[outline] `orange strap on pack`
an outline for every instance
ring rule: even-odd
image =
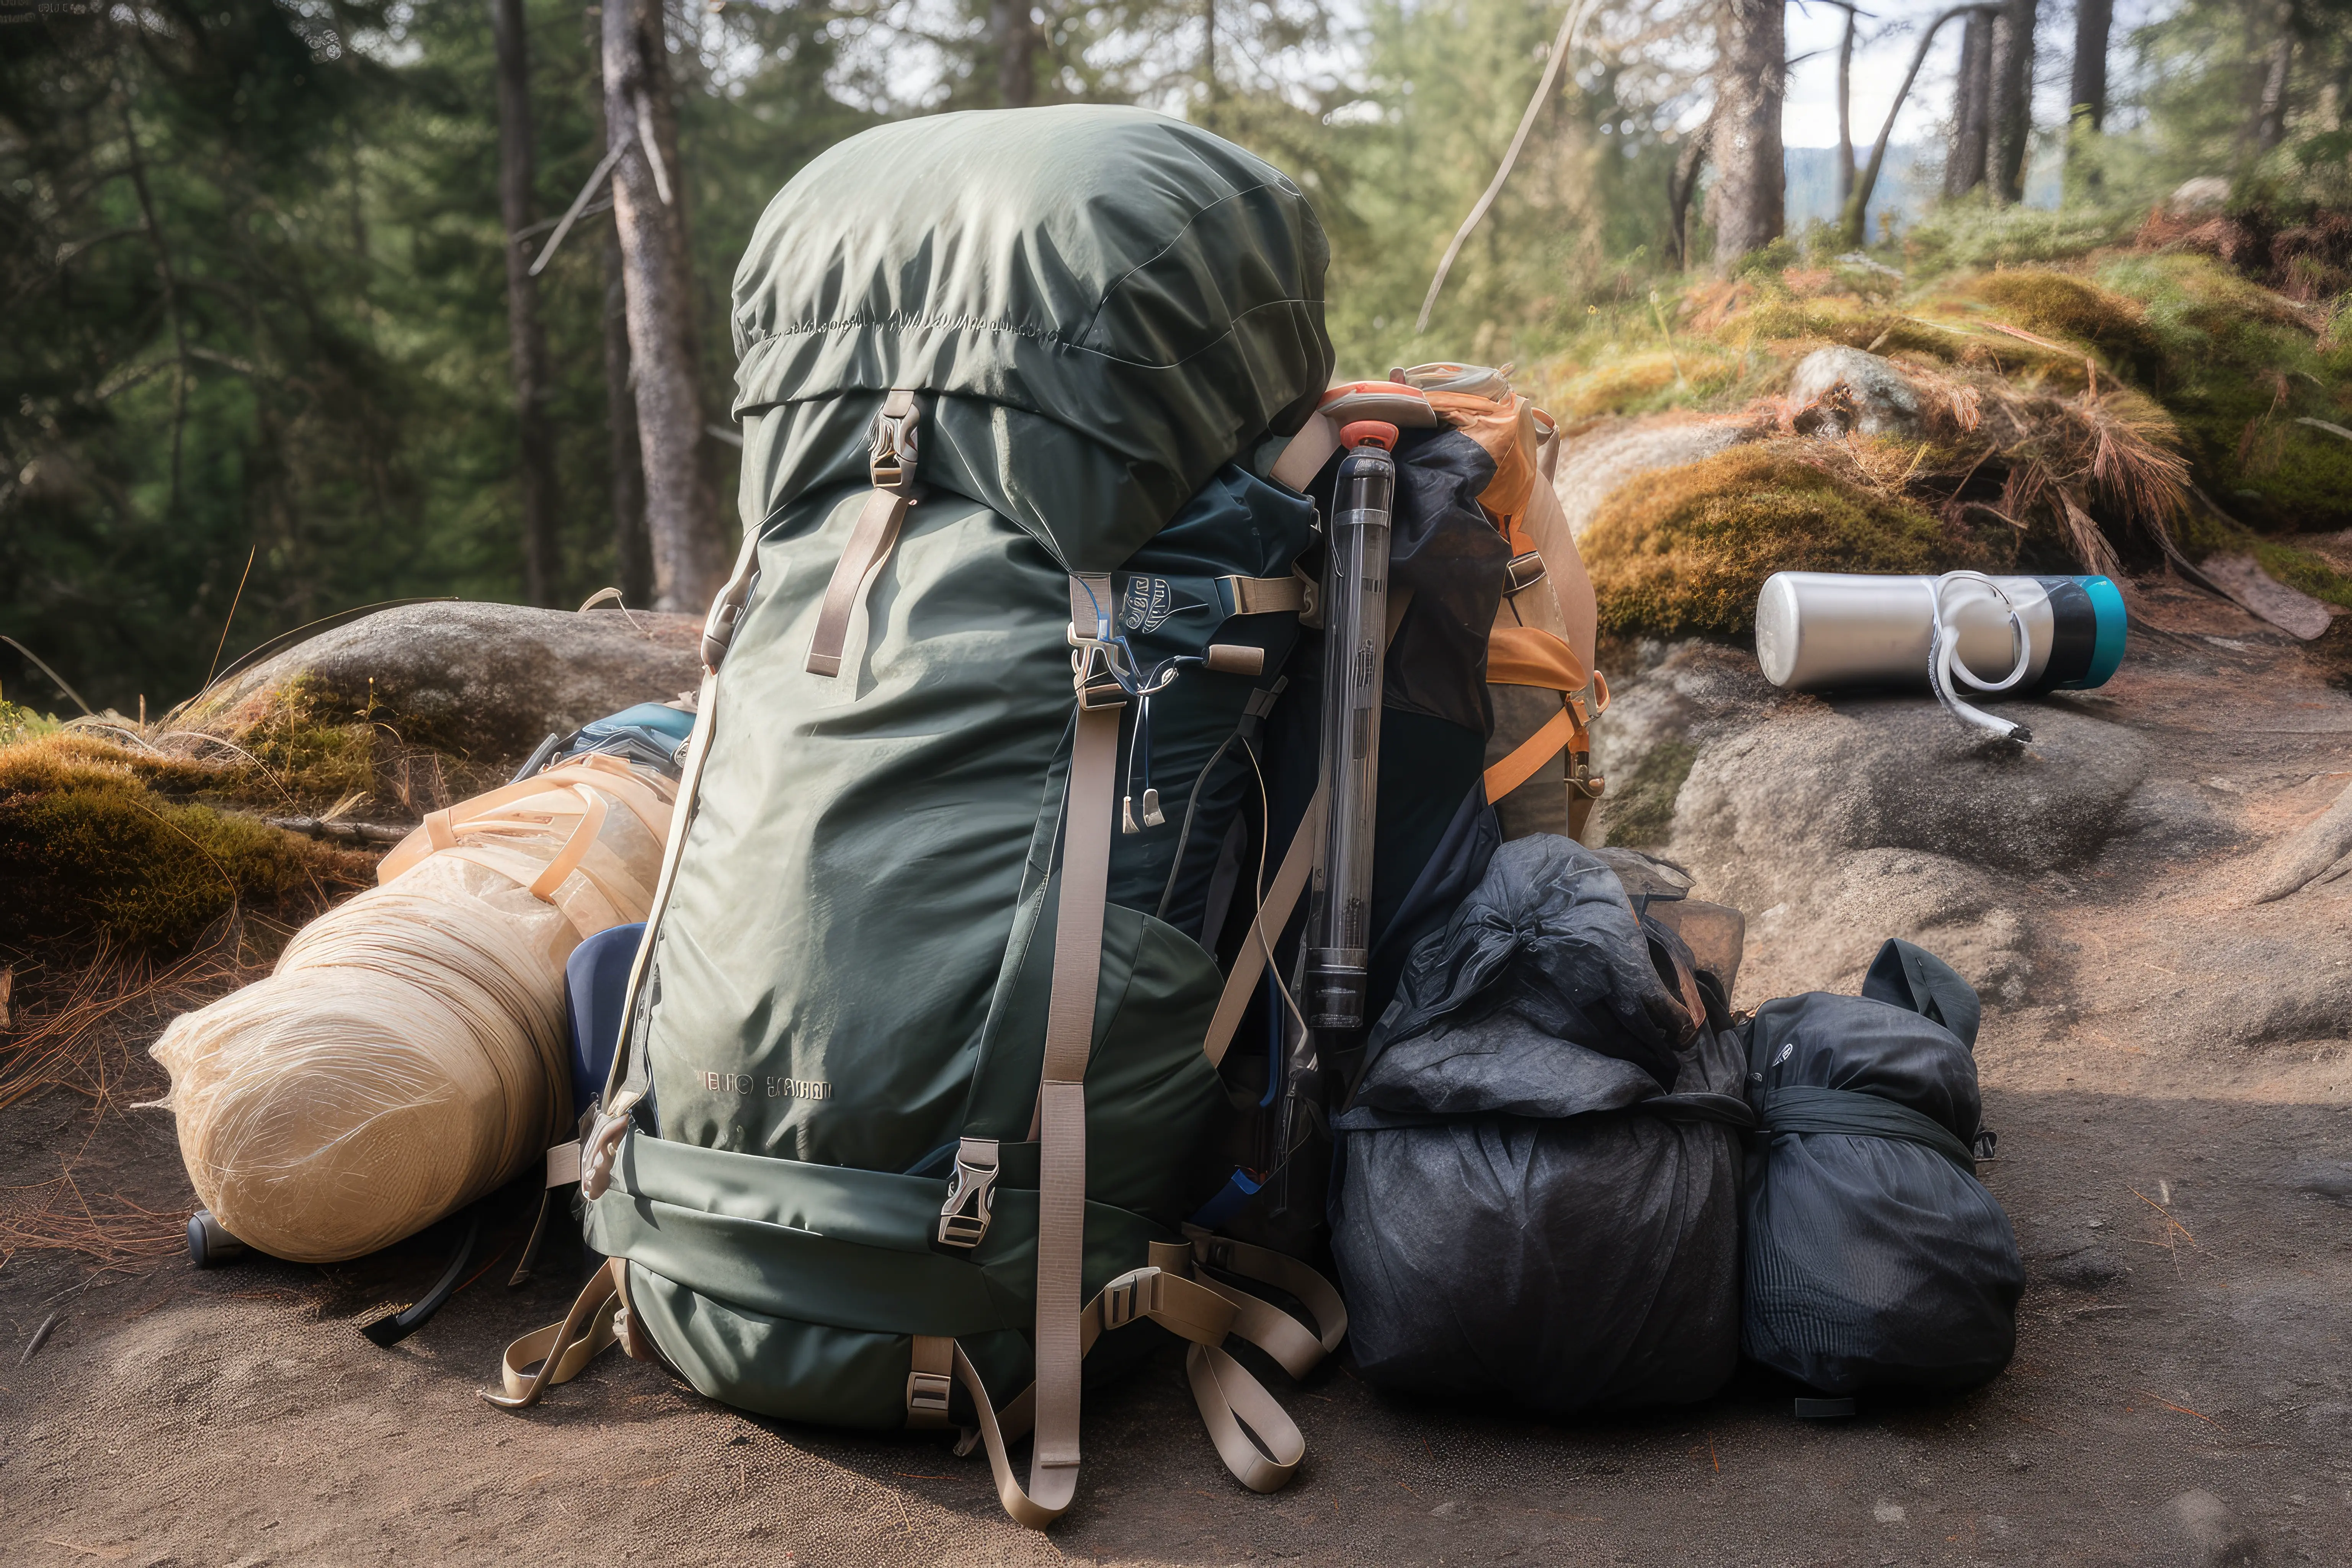
[[[1521,685],[1561,692],[1562,709],[1517,747],[1485,771],[1486,794],[1490,804],[1498,801],[1528,782],[1564,748],[1579,751],[1591,717],[1605,709],[1609,700],[1605,679],[1586,669],[1571,647],[1555,634],[1532,626],[1498,627],[1489,636],[1487,678],[1490,684]],[[1580,695],[1589,681],[1595,691],[1593,704],[1588,712]]]

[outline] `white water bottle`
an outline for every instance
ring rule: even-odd
[[[1766,580],[1755,612],[1757,653],[1764,676],[1780,688],[1813,691],[1862,688],[1932,689],[1962,721],[2021,740],[2030,738],[2021,726],[1980,714],[1958,696],[2036,695],[2053,689],[2097,688],[2119,667],[2126,643],[2126,612],[2120,592],[2105,576],[1992,576],[1966,571],[1936,577],[1781,572]]]

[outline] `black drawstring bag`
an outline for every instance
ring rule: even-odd
[[[1834,1396],[1887,1385],[1953,1391],[1988,1381],[2011,1361],[2024,1269],[2008,1216],[1975,1174],[1974,1156],[1982,1133],[1977,1070],[1971,1052],[1979,1010],[1975,992],[1946,963],[1909,943],[1888,941],[1873,964],[1860,997],[1815,993],[1767,1002],[1747,1026],[1748,1096],[1760,1124],[1748,1173],[1745,1307],[1741,1347],[1748,1357]]]
[[[1502,845],[1449,922],[1413,950],[1396,999],[1373,1033],[1351,1107],[1335,1124],[1342,1144],[1331,1241],[1350,1313],[1350,1344],[1360,1373],[1379,1386],[1442,1394],[1499,1397],[1549,1412],[1701,1400],[1728,1378],[1738,1355],[1738,1131],[1752,1120],[1738,1091],[1741,1056],[1720,995],[1694,973],[1687,949],[1663,925],[1637,919],[1613,871],[1580,844],[1537,835]]]

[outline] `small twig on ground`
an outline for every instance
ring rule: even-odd
[[[2143,1388],[2139,1392],[2158,1405],[2172,1411],[2191,1415],[2210,1425],[2218,1425],[2213,1418],[2186,1406],[2168,1401]]]
[[[263,818],[266,826],[315,838],[367,845],[390,845],[399,843],[408,836],[410,829],[368,823],[348,822],[305,816]]]
[[[51,1311],[36,1331],[20,1358],[18,1364],[20,1370],[28,1364],[45,1343],[62,1316],[60,1312]]]

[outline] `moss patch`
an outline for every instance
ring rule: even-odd
[[[1654,747],[1622,782],[1612,779],[1604,795],[1606,841],[1611,846],[1648,847],[1664,845],[1670,839],[1675,808],[1681,790],[1697,757],[1697,748],[1683,741],[1664,741]]]
[[[2160,382],[2165,369],[2163,347],[2137,301],[2078,278],[2043,268],[1997,271],[1975,279],[1969,293],[1989,304],[2008,322],[2047,337],[2069,340],[2097,351],[2112,368],[2147,383]]]
[[[1882,499],[1805,459],[1799,443],[1741,446],[1697,463],[1641,475],[1611,494],[1580,543],[1598,595],[1601,626],[1611,631],[1660,636],[1745,634],[1752,628],[1755,600],[1764,580],[1777,570],[1928,573],[1988,563],[1984,547],[1913,506]]]
[[[75,733],[51,734],[0,748],[0,942],[16,948],[99,935],[121,945],[184,948],[232,909],[310,911],[333,897],[373,882],[374,857],[320,845],[212,806],[177,802],[151,785],[209,772],[184,759],[154,759]]]
[[[2159,397],[2181,426],[2200,484],[2227,510],[2259,531],[2322,531],[2352,526],[2352,443],[2300,420],[2306,418],[2352,424],[2352,334],[2323,335],[2321,317],[2198,254],[2117,257],[2097,269],[2101,284],[2138,302],[2165,365]]]

